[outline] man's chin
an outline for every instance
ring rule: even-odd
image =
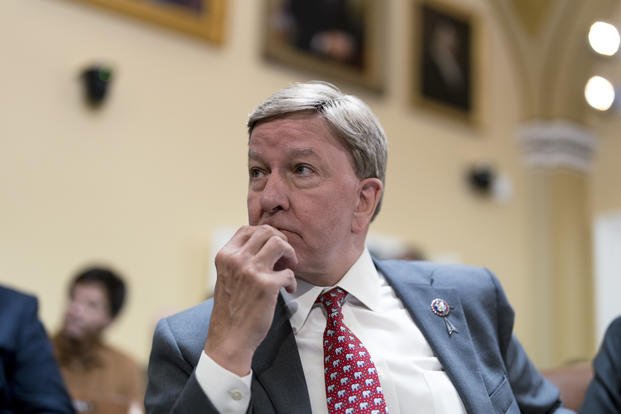
[[[75,327],[65,326],[62,331],[62,334],[66,337],[73,340],[81,340],[87,336],[88,336],[87,332],[83,329]]]
[[[64,337],[72,341],[74,341],[81,342],[83,338],[83,335],[78,334],[74,332],[68,331],[63,331],[62,334]]]

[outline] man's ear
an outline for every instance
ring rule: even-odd
[[[381,198],[383,190],[383,183],[377,178],[367,178],[360,181],[358,193],[358,202],[354,214],[352,225],[352,232],[357,233],[366,230],[373,217],[375,211]]]

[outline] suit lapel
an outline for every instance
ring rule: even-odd
[[[283,299],[279,296],[275,311],[273,322],[265,339],[257,349],[253,358],[253,370],[257,380],[263,387],[276,412],[312,413],[305,379],[295,339],[289,320]]]
[[[495,411],[488,397],[488,392],[481,376],[477,357],[462,306],[459,293],[455,289],[441,288],[436,288],[431,285],[431,277],[427,274],[416,273],[417,269],[401,264],[375,263],[389,282],[408,310],[412,318],[427,340],[459,394],[468,412],[491,412]],[[431,309],[431,302],[437,298],[444,299],[452,308],[447,318],[454,325],[458,332],[449,335],[447,327],[443,318],[434,314]]]

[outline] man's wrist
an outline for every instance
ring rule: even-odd
[[[239,376],[223,367],[211,358],[203,351],[195,370],[195,374],[198,384],[214,406],[219,412],[228,413],[245,413],[250,403],[252,372],[244,376]]]
[[[233,346],[228,346],[225,342],[216,347],[211,345],[207,342],[204,348],[204,353],[222,368],[231,372],[240,377],[244,377],[250,373],[253,354],[254,352],[252,351]]]

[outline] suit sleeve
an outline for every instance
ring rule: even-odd
[[[587,414],[595,413],[600,414],[611,414],[621,412],[621,318],[617,318],[610,325],[607,330],[599,350],[593,362],[594,373],[594,377],[589,385],[581,411],[582,413]]]
[[[15,400],[16,412],[23,413],[74,413],[70,398],[67,392],[55,359],[53,355],[52,347],[46,332],[38,317],[38,301],[34,298],[30,298],[26,302],[18,322],[19,326],[15,352],[15,369],[12,384],[13,393]]]
[[[521,412],[531,414],[555,413],[560,414],[574,412],[561,407],[560,395],[558,390],[554,385],[544,378],[532,363],[518,340],[513,333],[513,311],[503,290],[496,277],[492,276],[496,291],[497,302],[498,328],[497,326],[499,340],[507,371],[508,379]]]
[[[185,359],[171,330],[167,320],[163,319],[158,323],[154,335],[148,370],[148,383],[145,398],[145,406],[147,414],[190,414],[199,412],[207,414],[218,414],[217,410],[204,393],[197,380],[194,371],[194,366]]]

